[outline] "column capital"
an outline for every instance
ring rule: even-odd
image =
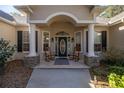
[[[31,27],[35,28],[37,26],[35,24],[31,23],[30,22],[29,27]]]
[[[88,30],[90,28],[94,29],[94,24],[92,23],[90,24],[88,24]]]

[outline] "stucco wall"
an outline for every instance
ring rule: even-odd
[[[46,5],[42,6],[31,6],[31,7],[33,11],[33,13],[31,15],[30,20],[44,20],[50,15],[54,14],[55,13],[62,12],[69,13],[75,16],[76,17],[78,18],[76,19],[82,20],[86,20],[91,19],[90,12],[89,8],[86,6],[71,6],[73,5],[67,6],[62,5],[60,6],[55,5],[53,6]]]
[[[15,34],[16,31],[15,26],[8,24],[2,21],[0,21],[0,38],[4,38],[6,40],[10,40],[11,44],[16,44],[16,32]]]
[[[65,22],[66,23],[62,22],[56,22],[52,24],[48,27],[41,28],[41,31],[50,31],[51,38],[52,37],[54,37],[56,33],[62,31],[66,32],[70,34],[70,36],[73,36],[74,30],[75,32],[75,28],[72,24]]]
[[[109,27],[107,26],[95,26],[94,30],[95,28],[95,31],[99,32],[100,31],[109,31]]]
[[[124,50],[124,30],[119,30],[119,27],[124,26],[124,23],[119,23],[121,24],[115,25],[110,27],[110,32],[109,30],[110,35],[109,33],[109,39],[110,47],[116,48],[119,49]]]
[[[29,31],[29,27],[27,26],[16,26],[16,31]]]
[[[5,40],[9,40],[10,42],[10,44],[15,45],[13,44],[17,45],[17,31],[28,31],[28,27],[26,26],[17,26],[11,25],[2,21],[0,21],[0,38],[4,38]],[[21,59],[25,56],[23,55],[28,55],[22,52],[20,53],[17,52],[17,50],[12,58],[13,59]]]
[[[9,40],[10,42],[10,44],[15,45],[16,45],[17,37],[16,39],[17,34],[16,36],[16,30],[15,26],[9,24],[2,21],[0,21],[0,38],[4,38],[5,40]],[[12,59],[16,59],[15,54],[16,56],[16,51],[14,55],[12,58]]]

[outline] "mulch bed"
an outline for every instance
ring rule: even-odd
[[[14,61],[8,62],[5,68],[5,71],[3,75],[0,75],[0,87],[3,88],[25,88],[31,75],[32,71],[32,69],[24,66],[22,61],[20,60],[16,60]]]
[[[109,86],[107,78],[108,70],[106,66],[96,66],[98,67],[93,67],[89,69],[92,81],[92,82],[95,86],[97,88],[110,88],[110,86]]]

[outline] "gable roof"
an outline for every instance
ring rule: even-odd
[[[1,17],[5,19],[10,21],[14,21],[14,18],[10,15],[0,10],[0,17]]]

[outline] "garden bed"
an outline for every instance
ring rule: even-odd
[[[109,71],[108,70],[107,66],[98,66],[96,67],[92,67],[89,69],[92,81],[93,85],[94,83],[95,88],[110,88],[108,82],[107,75]]]
[[[14,61],[8,62],[5,68],[4,74],[2,75],[0,75],[0,87],[5,88],[25,88],[27,84],[29,79],[32,72],[32,69],[30,68],[25,67],[22,62],[21,60],[18,60]]]

